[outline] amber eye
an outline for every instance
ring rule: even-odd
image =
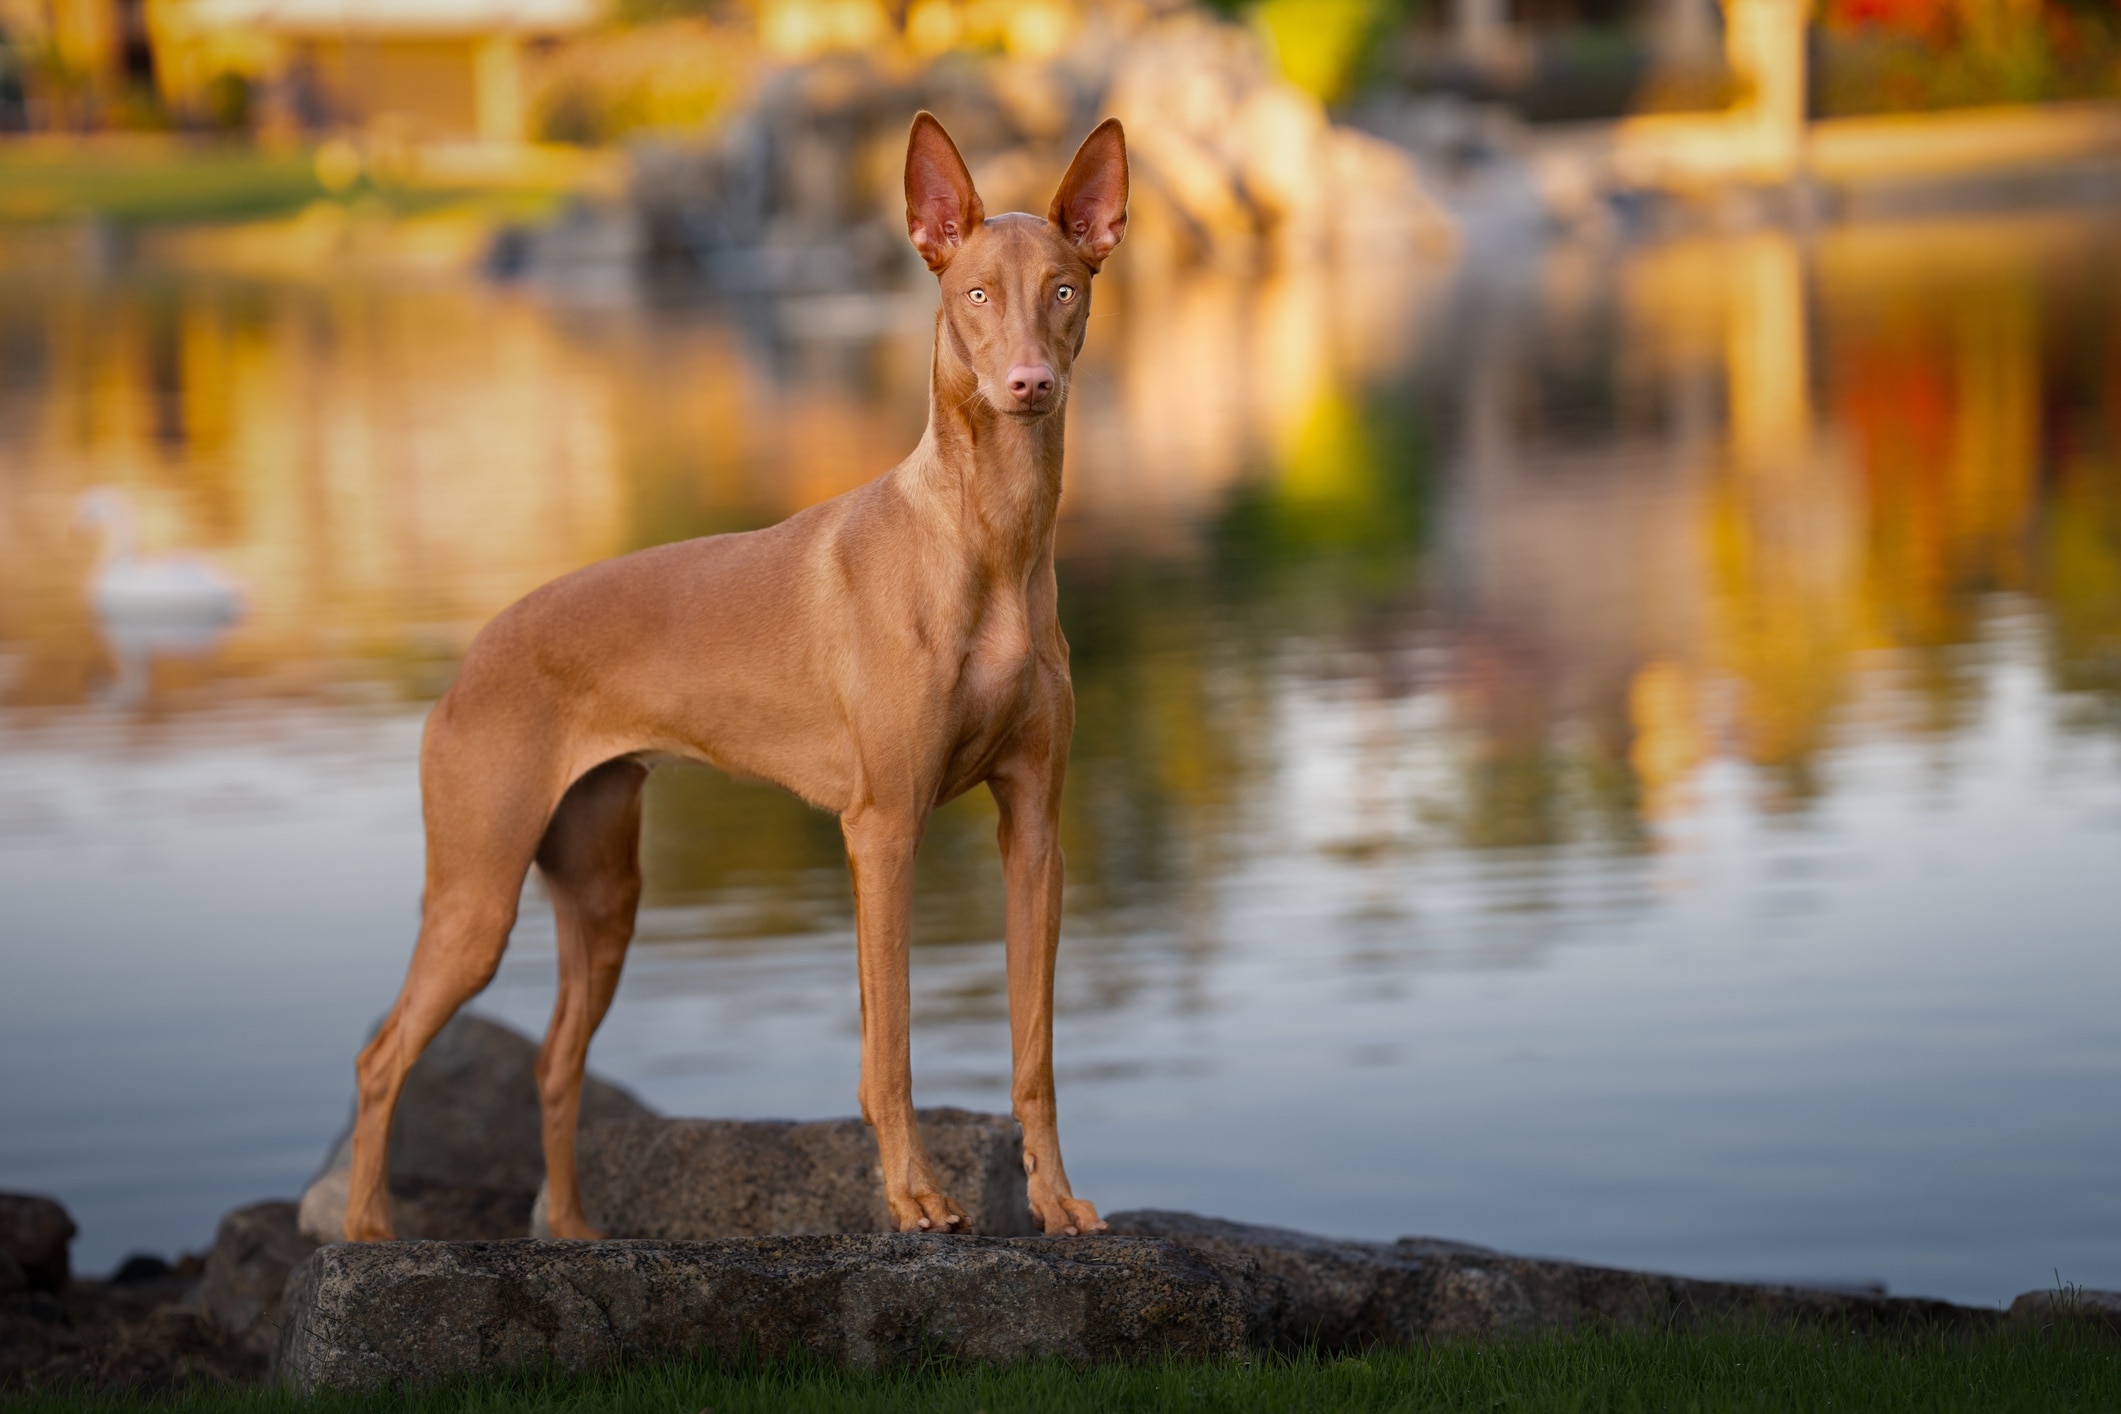
[[[974,304],[985,304],[988,298],[986,292],[978,287],[968,291],[968,296]]]
[[[1057,300],[1064,303],[1072,300],[1075,294],[1075,288],[1065,284],[1057,287],[1055,294]]]

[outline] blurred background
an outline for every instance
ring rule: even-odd
[[[1041,210],[1076,140],[1107,112],[1129,125],[1135,219],[1104,279],[1072,408],[1059,575],[1081,709],[1067,802],[1068,897],[1057,1057],[1071,1173],[1107,1209],[1154,1204],[1362,1237],[1422,1233],[1692,1275],[1855,1281],[1983,1303],[2062,1280],[2121,1287],[2121,332],[2121,14],[2102,0],[600,0],[0,0],[0,1186],[56,1192],[81,1222],[77,1268],[203,1245],[224,1208],[300,1189],[347,1113],[353,1052],[403,974],[422,875],[415,754],[422,719],[482,622],[546,578],[647,544],[762,525],[883,472],[921,431],[934,293],[904,240],[899,171],[911,111],[933,108],[966,150],[989,208]],[[650,787],[641,937],[591,1064],[670,1113],[813,1117],[853,1112],[858,1030],[850,912],[836,823],[768,790],[672,768]],[[1006,1109],[1007,1053],[993,808],[978,794],[940,813],[921,856],[914,1053],[920,1101]],[[551,1003],[552,924],[534,897],[482,1010],[537,1032]]]

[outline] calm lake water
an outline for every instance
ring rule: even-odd
[[[1066,818],[1070,876],[1057,1047],[1068,1163],[1084,1195],[1377,1238],[1415,1232],[1687,1274],[1857,1280],[1982,1303],[2062,1280],[2121,1282],[2121,230],[2082,218],[2019,218],[1491,257],[1461,267],[1122,283],[1103,289],[1072,421],[1061,587],[1081,706]],[[518,594],[573,566],[659,541],[763,524],[885,470],[921,429],[929,295],[725,306],[678,289],[560,291],[408,277],[309,278],[13,264],[0,288],[0,1186],[57,1192],[80,1218],[79,1266],[204,1244],[224,1208],[299,1189],[347,1111],[352,1051],[394,992],[413,938],[421,856],[415,759],[421,721],[478,625]],[[846,877],[834,822],[768,790],[672,769],[651,787],[641,936],[591,1064],[674,1114],[828,1116],[854,1111],[858,1009]],[[921,858],[914,1051],[919,1100],[1005,1109],[1007,1046],[992,806],[975,796],[939,816]],[[146,551],[202,550],[247,586],[248,615],[217,639],[105,634],[83,597],[97,554],[74,503],[98,483],[130,493]],[[480,1009],[537,1032],[551,1001],[551,923],[532,907]]]

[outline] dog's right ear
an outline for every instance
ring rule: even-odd
[[[962,156],[938,120],[924,110],[915,116],[910,134],[905,174],[908,235],[930,270],[941,273],[971,230],[985,220],[983,207]]]

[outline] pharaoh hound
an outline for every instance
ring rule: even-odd
[[[852,876],[861,1000],[860,1110],[877,1137],[888,1211],[899,1230],[966,1231],[965,1210],[942,1190],[915,1123],[909,1053],[909,935],[915,854],[931,811],[984,782],[999,809],[1013,1081],[1031,1213],[1049,1235],[1103,1231],[1095,1206],[1072,1195],[1058,1143],[1051,1045],[1053,984],[1062,892],[1059,805],[1074,716],[1068,649],[1057,620],[1053,547],[1071,369],[1085,342],[1093,276],[1122,239],[1129,177],[1121,125],[1108,119],[1082,143],[1045,215],[986,215],[960,152],[935,118],[923,112],[912,123],[904,177],[910,240],[940,283],[927,431],[909,457],[879,478],[766,529],[668,544],[590,566],[533,591],[485,627],[426,725],[421,758],[427,872],[420,932],[401,993],[356,1065],[358,1103],[345,1237],[390,1239],[386,1168],[393,1111],[409,1069],[445,1022],[496,973],[530,865],[541,870],[558,920],[559,995],[537,1063],[551,1228],[557,1237],[595,1238],[576,1185],[575,1140],[586,1050],[612,999],[635,922],[642,790],[652,763],[678,757],[775,783],[840,819]]]

